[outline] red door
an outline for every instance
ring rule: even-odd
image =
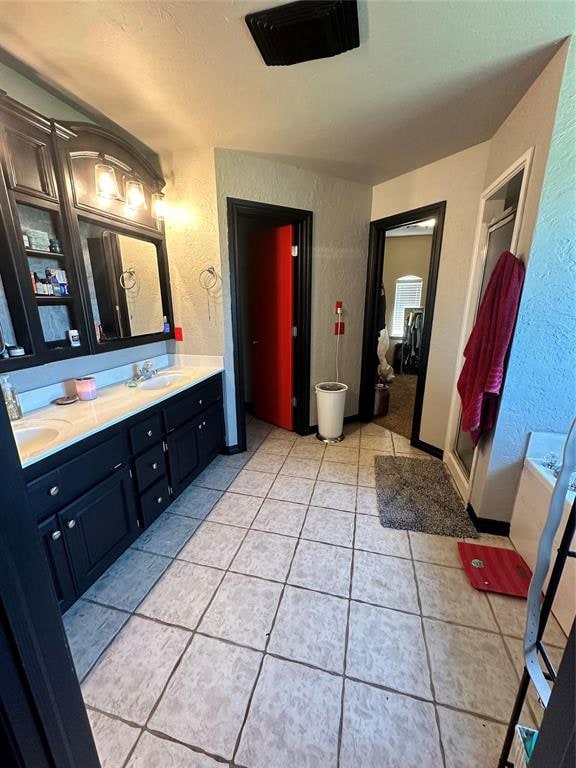
[[[254,415],[258,418],[289,430],[293,430],[293,408],[292,404],[293,388],[293,260],[292,255],[293,227],[289,225],[257,233],[251,238],[250,261],[251,341],[252,365],[252,395]]]

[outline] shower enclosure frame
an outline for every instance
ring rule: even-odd
[[[486,206],[489,200],[522,170],[523,174],[518,201],[510,250],[516,254],[521,230],[534,151],[534,146],[530,148],[512,164],[493,182],[481,193],[476,225],[473,255],[468,282],[461,335],[457,354],[458,366],[454,380],[444,452],[444,459],[460,494],[466,503],[470,502],[471,491],[477,469],[479,452],[490,436],[483,438],[475,448],[469,475],[457,454],[457,443],[460,423],[461,405],[456,386],[458,377],[464,361],[464,349],[475,321],[479,303],[486,261],[488,241],[493,224],[484,221]]]

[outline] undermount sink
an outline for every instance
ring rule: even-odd
[[[65,421],[54,420],[45,422],[37,421],[28,421],[21,423],[12,423],[16,443],[20,453],[27,455],[47,448],[53,443],[69,428],[70,424]]]
[[[185,376],[185,374],[173,372],[168,374],[158,374],[145,381],[141,382],[139,386],[143,389],[149,390],[164,389],[179,383]]]

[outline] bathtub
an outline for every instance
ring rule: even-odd
[[[543,459],[527,456],[524,463],[514,505],[510,531],[510,537],[515,547],[533,570],[535,566],[540,535],[548,515],[550,501],[555,480],[553,473],[546,467]],[[553,606],[552,611],[565,633],[569,634],[576,612],[576,559],[568,557]],[[558,529],[552,554],[551,567],[575,496],[574,492],[569,491],[565,502],[562,521]],[[571,548],[576,549],[576,536]],[[561,455],[561,450],[554,450],[557,455]]]

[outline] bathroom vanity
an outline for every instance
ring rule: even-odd
[[[21,452],[30,502],[37,521],[61,610],[66,610],[162,512],[222,450],[224,443],[222,376],[211,369],[192,369],[176,372],[169,370],[132,389],[121,384],[106,388],[97,400],[65,407],[49,406],[33,413],[14,429],[17,437],[28,429],[40,429],[34,425],[57,423],[53,415],[69,420],[69,428],[62,427],[57,439],[28,459],[23,446]]]

